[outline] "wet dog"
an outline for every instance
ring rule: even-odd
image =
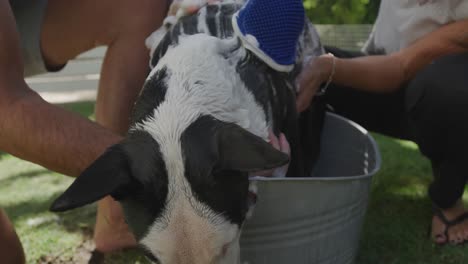
[[[238,39],[233,36],[232,15],[243,6],[241,1],[232,1],[204,6],[194,14],[175,19],[150,39],[152,49],[151,70],[133,112],[132,125],[125,140],[110,148],[79,176],[67,191],[54,202],[51,209],[56,212],[73,209],[98,200],[109,195],[121,203],[128,224],[147,256],[156,263],[177,264],[239,263],[239,236],[249,208],[249,173],[277,167],[290,162],[289,176],[304,176],[310,173],[312,161],[318,152],[318,132],[323,112],[317,103],[299,118],[295,106],[295,80],[305,57],[321,54],[323,50],[311,25],[307,22],[298,46],[297,68],[291,73],[281,73],[272,69],[243,47]],[[287,137],[292,149],[291,158],[274,148],[267,142],[269,130],[277,134],[282,131]]]

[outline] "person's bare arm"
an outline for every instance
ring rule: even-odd
[[[8,0],[0,0],[0,149],[16,156],[44,166],[49,169],[75,177],[111,145],[121,140],[121,137],[109,131],[86,119],[45,102],[40,96],[28,87],[23,78],[23,65],[19,45],[19,38]]]
[[[337,60],[336,61],[335,73],[333,77],[333,82],[342,85],[366,91],[375,92],[391,92],[397,90],[405,82],[413,78],[417,72],[434,60],[445,55],[459,53],[468,51],[468,20],[462,20],[444,26],[420,39],[408,47],[398,52],[389,55],[373,56],[367,56],[349,59],[334,58],[330,56],[322,56],[313,61],[311,61],[299,78],[299,84],[301,88],[297,102],[299,110],[303,110],[309,105],[312,98],[321,84],[326,82],[332,71],[333,59]]]

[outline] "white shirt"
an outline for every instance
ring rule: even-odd
[[[468,19],[468,0],[382,0],[377,19],[369,39],[363,49],[363,52],[370,54],[387,54],[395,52],[410,45],[415,41],[445,24],[459,20]]]

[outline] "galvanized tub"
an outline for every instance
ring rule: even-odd
[[[263,178],[255,179],[258,189],[258,201],[253,216],[245,224],[241,238],[241,264],[352,264],[357,253],[361,231],[367,207],[372,176],[380,169],[381,160],[377,145],[369,133],[357,124],[337,115],[328,112],[324,128],[320,158],[311,177],[299,178],[267,179]]]

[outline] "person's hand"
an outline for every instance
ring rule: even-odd
[[[286,137],[282,132],[279,137],[276,137],[274,133],[270,131],[269,134],[269,143],[276,149],[290,156],[291,151],[289,143],[286,138]],[[284,165],[284,166],[270,170],[258,172],[253,173],[252,176],[276,177],[285,177],[286,174],[288,169],[289,164]]]
[[[297,80],[298,92],[296,103],[297,108],[298,112],[301,112],[308,108],[313,98],[318,91],[321,84],[327,82],[332,74],[333,71],[334,57],[332,54],[325,54],[318,57],[314,57],[307,62]]]
[[[168,15],[170,16],[174,16],[181,17],[193,14],[195,13],[204,6],[210,4],[214,4],[220,1],[218,0],[194,0],[192,1],[174,0],[169,9]]]

